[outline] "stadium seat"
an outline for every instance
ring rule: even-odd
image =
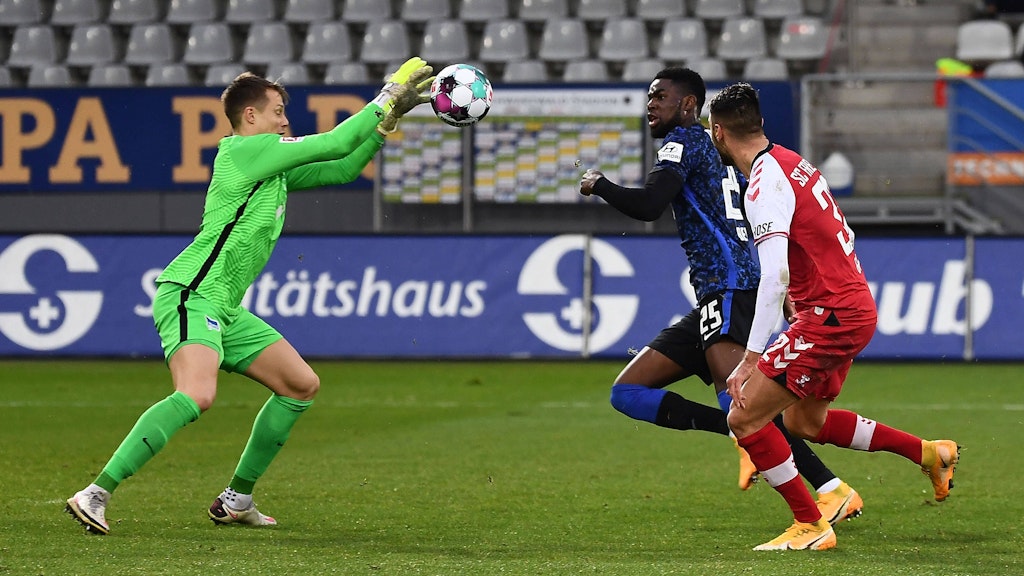
[[[293,60],[295,56],[295,49],[290,30],[287,24],[282,22],[257,22],[252,24],[247,35],[242,54],[242,61],[247,64],[268,64],[272,62],[288,62]]]
[[[42,0],[0,0],[0,26],[8,27],[42,23],[46,16]]]
[[[156,0],[114,0],[111,6],[109,14],[107,19],[108,23],[116,25],[127,25],[154,22],[160,19],[161,15],[160,8]]]
[[[134,81],[129,67],[123,64],[103,64],[101,65],[95,65],[90,68],[86,83],[88,86],[99,87],[126,87],[134,85]]]
[[[646,21],[657,22],[686,17],[686,8],[684,0],[637,0],[635,8],[635,12],[636,16]]]
[[[804,9],[802,0],[754,0],[752,11],[753,15],[761,18],[772,19],[780,19],[788,17],[800,16],[804,13]]]
[[[380,20],[392,19],[392,9],[390,1],[376,0],[345,0],[341,15],[342,20],[349,22],[364,23]]]
[[[507,83],[524,83],[547,82],[549,78],[547,69],[545,64],[538,60],[525,59],[508,62],[505,67],[502,80]]]
[[[287,0],[284,13],[284,20],[288,22],[309,24],[316,23],[324,23],[335,20],[336,14],[334,0]]]
[[[15,85],[14,79],[11,73],[10,69],[5,66],[0,66],[0,87],[5,88],[14,87]]]
[[[703,21],[699,19],[684,18],[671,20],[665,23],[656,52],[657,57],[670,62],[679,62],[690,59],[707,57],[708,53],[708,43],[707,32]]]
[[[639,59],[626,62],[623,69],[622,80],[628,82],[637,82],[650,83],[658,72],[665,68],[665,63],[658,59]]]
[[[88,66],[111,63],[120,59],[120,51],[111,27],[106,24],[82,24],[74,27],[71,36],[66,63],[70,65],[81,66]]]
[[[368,23],[363,38],[360,59],[371,64],[380,64],[400,60],[404,60],[410,56],[410,44],[408,32],[405,23],[400,20],[376,20]]]
[[[338,62],[348,61],[352,59],[352,44],[347,25],[343,21],[331,21],[311,22],[306,34],[302,50],[302,61],[313,64],[327,64]]]
[[[587,22],[596,22],[611,21],[612,19],[625,18],[627,15],[626,5],[627,3],[621,0],[578,0],[578,4],[576,10],[579,18]]]
[[[728,78],[727,69],[725,64],[722,60],[714,58],[700,58],[693,60],[687,61],[686,66],[699,74],[705,81],[724,80]]]
[[[1024,64],[1019,60],[1005,60],[992,63],[985,68],[984,76],[988,78],[1020,78],[1024,77]]]
[[[328,65],[324,77],[324,84],[333,85],[363,84],[369,81],[369,74],[366,65],[360,62],[337,62]]]
[[[619,18],[608,20],[604,26],[598,50],[598,57],[604,60],[614,62],[621,62],[633,59],[646,58],[649,54],[649,47],[645,23],[641,20],[636,18]]]
[[[481,45],[478,56],[483,62],[512,62],[521,60],[529,57],[529,35],[525,25],[521,20],[508,19],[499,21],[490,21],[485,25],[482,35]]]
[[[593,59],[577,60],[567,62],[561,79],[566,82],[606,82],[610,79],[605,61]]]
[[[246,71],[243,65],[235,63],[222,63],[209,66],[206,70],[203,76],[203,85],[208,86],[225,87],[231,83],[236,77]]]
[[[225,14],[224,21],[231,24],[248,24],[262,22],[267,22],[275,19],[276,15],[274,0],[229,0]]]
[[[159,63],[149,65],[144,82],[145,86],[187,86],[193,84],[188,69],[184,64],[178,63]]]
[[[231,32],[227,24],[222,22],[209,22],[205,23],[195,23],[190,26],[183,61],[188,64],[203,65],[231,62],[235,59],[235,50]]]
[[[30,68],[26,86],[35,88],[54,87],[70,87],[76,85],[68,68],[61,64],[37,64]]]
[[[169,26],[162,23],[134,24],[130,31],[124,61],[128,64],[138,65],[168,62],[176,59],[176,46],[173,35]]]
[[[777,58],[753,58],[748,60],[744,63],[743,76],[744,80],[784,80],[788,78],[788,69],[785,61]]]
[[[301,62],[275,62],[268,65],[265,76],[269,79],[278,81],[285,85],[306,85],[311,84],[311,78],[306,65]]]
[[[217,7],[221,2],[212,2],[208,0],[171,0],[165,20],[168,24],[187,25],[197,23],[210,22],[218,19],[219,15]]]
[[[1024,23],[1022,23],[1018,29],[1016,36],[1015,47],[1014,52],[1015,56],[1020,57],[1024,56]]]
[[[1000,20],[976,20],[962,23],[958,28],[956,58],[960,60],[970,62],[995,61],[1013,58],[1014,51],[1013,34],[1009,24]]]
[[[13,67],[30,67],[45,64],[54,64],[60,61],[60,48],[53,28],[47,25],[24,25],[16,28],[13,37],[7,65]]]
[[[451,6],[449,0],[400,0],[399,17],[408,23],[422,23],[436,19],[447,19],[451,17]]]
[[[745,9],[743,0],[696,0],[694,7],[694,15],[699,18],[709,20],[721,20],[743,16],[745,13]]]
[[[547,21],[544,25],[538,55],[540,59],[550,62],[566,61],[584,59],[589,58],[588,37],[584,24],[581,20],[570,18],[558,18]]]
[[[449,19],[444,20],[433,20],[427,23],[424,31],[420,55],[429,62],[436,63],[435,68],[444,63],[458,63],[467,60],[470,55],[470,48],[467,30],[465,25],[461,20]]]
[[[506,19],[510,16],[509,4],[509,0],[462,0],[459,12],[459,18],[468,23],[481,23]]]
[[[724,20],[722,31],[719,40],[716,55],[719,59],[740,61],[752,58],[759,58],[767,56],[767,39],[763,21],[759,18],[747,17],[737,17]]]
[[[793,17],[784,19],[781,27],[778,46],[776,50],[776,56],[788,60],[816,60],[821,58],[825,55],[828,48],[829,29],[820,18],[811,16]]]
[[[569,16],[568,0],[521,0],[518,12],[518,18],[526,22],[532,23],[536,22],[541,23],[557,19],[562,19]]]
[[[105,18],[104,8],[99,0],[57,0],[54,4],[50,24],[58,26],[74,26],[80,24],[88,24],[100,22]]]

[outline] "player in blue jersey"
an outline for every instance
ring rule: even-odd
[[[742,360],[753,317],[760,271],[747,240],[747,229],[741,209],[744,184],[735,169],[726,167],[699,119],[707,89],[698,73],[685,68],[666,68],[658,73],[648,89],[647,118],[652,137],[663,141],[643,188],[624,188],[610,181],[598,170],[588,169],[581,178],[581,195],[597,195],[624,214],[642,221],[654,221],[671,205],[682,246],[690,263],[690,280],[698,299],[697,306],[673,326],[664,329],[629,362],[614,381],[610,403],[623,414],[667,428],[683,430],[695,429],[730,435],[726,417],[731,401],[725,382],[736,364]],[[863,504],[855,490],[835,476],[803,441],[787,434],[799,472],[816,488],[821,515],[832,523],[859,514]],[[716,388],[719,409],[691,401],[664,387],[694,375]],[[747,454],[737,446],[741,453],[740,488],[747,489],[757,476]]]

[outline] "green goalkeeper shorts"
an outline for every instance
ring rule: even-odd
[[[221,369],[231,372],[244,372],[261,352],[275,342],[283,338],[281,334],[260,318],[241,306],[227,311],[207,300],[199,294],[175,283],[166,282],[159,285],[153,303],[154,323],[160,337],[166,361],[185,344],[202,344],[218,352]]]

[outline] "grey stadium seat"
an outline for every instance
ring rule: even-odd
[[[38,64],[31,67],[28,75],[27,84],[28,87],[67,87],[74,86],[75,84],[68,68],[61,64]]]
[[[204,86],[211,86],[224,87],[228,85],[239,75],[247,70],[243,65],[236,63],[222,63],[209,66],[204,73],[203,82]]]
[[[335,4],[334,0],[288,0],[284,12],[284,20],[288,22],[299,23],[324,23],[335,20],[336,15]]]
[[[390,1],[374,0],[345,0],[341,13],[341,18],[346,22],[367,23],[378,20],[392,19],[392,9]]]
[[[214,21],[218,19],[219,15],[217,6],[222,3],[208,0],[171,0],[166,16],[165,21],[170,24],[182,25]]]
[[[268,64],[272,62],[285,62],[292,61],[295,56],[295,49],[290,30],[287,24],[282,22],[258,22],[252,24],[247,35],[242,54],[242,62],[249,64]]]
[[[743,0],[697,0],[694,9],[695,16],[704,19],[721,20],[743,16],[745,13],[745,9]]]
[[[1024,64],[1019,60],[1003,60],[991,64],[986,67],[983,75],[988,78],[1020,78],[1024,77]]]
[[[720,80],[725,80],[727,77],[727,69],[725,64],[722,60],[714,58],[702,58],[686,62],[686,66],[699,74],[705,81]]]
[[[758,17],[772,19],[779,19],[787,17],[799,16],[804,13],[804,9],[802,0],[755,0],[753,5],[752,14]]]
[[[539,58],[545,61],[567,61],[589,58],[588,37],[584,24],[581,20],[570,18],[551,19],[545,23],[538,54]]]
[[[623,81],[650,83],[658,72],[665,68],[665,63],[659,59],[641,59],[637,60],[631,60],[625,63],[622,76]]]
[[[15,29],[11,45],[10,53],[7,64],[12,67],[31,67],[36,65],[57,63],[61,58],[59,45],[53,28],[47,25],[23,25]]]
[[[788,78],[788,69],[785,61],[777,58],[753,58],[745,61],[743,72],[743,78],[750,81],[757,80],[784,80]]]
[[[682,18],[668,21],[665,25],[656,51],[656,56],[666,61],[677,62],[694,58],[702,58],[708,56],[708,42],[707,33],[704,22],[700,19]]]
[[[567,62],[563,73],[562,80],[566,82],[605,82],[609,80],[608,70],[604,60],[588,59],[586,60],[576,60]]]
[[[347,25],[340,21],[312,22],[307,30],[302,50],[302,61],[313,64],[329,64],[335,62],[348,61],[352,59],[352,43]]]
[[[958,60],[969,61],[992,61],[1008,59],[1012,58],[1014,53],[1013,34],[1009,24],[1000,20],[977,20],[961,23],[958,29],[956,56]]]
[[[188,64],[196,64],[203,65],[230,62],[235,59],[235,51],[231,32],[227,24],[222,22],[193,23],[189,30],[183,61]]]
[[[460,20],[452,19],[448,20],[434,20],[427,23],[423,35],[423,40],[420,55],[429,62],[438,64],[463,62],[470,57],[470,48],[467,30],[465,24]]]
[[[621,0],[578,0],[576,11],[579,17],[585,21],[591,22],[610,21],[613,19],[625,18],[627,16],[626,3]]]
[[[106,24],[83,24],[75,26],[72,31],[66,63],[70,65],[88,66],[111,63],[120,59],[120,51],[117,45],[112,28]]]
[[[514,83],[522,83],[545,82],[549,80],[547,68],[545,64],[538,60],[525,59],[510,62],[506,64],[502,78],[503,82]]]
[[[685,17],[686,11],[684,0],[638,0],[635,10],[636,16],[647,21],[662,21]]]
[[[483,31],[479,58],[486,62],[512,62],[521,60],[529,57],[529,35],[525,25],[521,20],[511,19],[487,22]]]
[[[278,81],[285,85],[307,85],[311,83],[311,79],[307,68],[305,64],[301,62],[275,62],[268,65],[266,72],[266,78]]]
[[[42,23],[45,17],[44,7],[41,0],[0,0],[0,26],[17,26]]]
[[[822,58],[828,49],[828,28],[820,18],[811,16],[793,17],[784,19],[781,27],[778,46],[776,50],[776,56],[788,60],[812,60]]]
[[[174,61],[177,55],[175,41],[170,27],[162,23],[134,24],[130,32],[124,59],[126,63],[136,65],[160,63]]]
[[[368,63],[375,64],[385,63],[400,60],[404,60],[409,57],[411,53],[408,33],[405,22],[398,20],[377,20],[368,23],[363,38],[360,59]]]
[[[160,9],[157,3],[158,0],[114,0],[111,6],[107,21],[111,24],[120,25],[125,25],[154,22],[161,18],[161,14]]]
[[[767,46],[767,38],[763,21],[759,18],[747,17],[725,19],[723,25],[716,54],[718,58],[726,60],[742,60],[765,57],[768,53]]]
[[[470,23],[478,23],[502,20],[508,18],[510,14],[509,5],[509,0],[462,0],[459,12],[459,18],[464,21]]]
[[[598,57],[604,60],[620,62],[633,59],[644,58],[649,55],[649,47],[646,26],[642,20],[635,18],[609,19],[604,26],[598,50]]]
[[[104,5],[98,0],[57,0],[54,4],[50,24],[58,26],[72,26],[80,24],[88,24],[100,22],[106,16]]]
[[[10,71],[6,66],[0,66],[0,86],[5,88],[14,86],[14,80]]]
[[[527,22],[544,22],[552,20],[565,18],[569,16],[568,0],[521,0],[518,12],[518,18]]]
[[[104,64],[92,66],[89,70],[87,81],[87,86],[106,87],[125,87],[134,85],[134,81],[129,67],[123,64]]]
[[[157,63],[149,66],[147,72],[144,82],[145,86],[184,86],[191,85],[192,81],[187,67],[183,64],[179,63]]]
[[[324,77],[324,84],[331,85],[340,85],[361,84],[369,81],[369,73],[366,65],[361,62],[339,62],[328,65]]]
[[[247,24],[261,22],[267,22],[275,19],[276,13],[274,0],[229,0],[225,14],[224,21],[233,24]]]
[[[399,17],[406,22],[410,22],[421,23],[436,19],[447,19],[451,17],[451,6],[448,0],[400,0]]]

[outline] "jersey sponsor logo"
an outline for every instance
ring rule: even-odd
[[[278,140],[282,143],[295,143],[303,141],[304,137],[300,136],[298,137],[282,137]]]
[[[23,302],[26,309],[0,312],[0,333],[14,343],[29,350],[42,351],[56,350],[75,343],[90,330],[100,314],[103,302],[103,292],[90,290],[73,291],[33,284],[29,278],[29,261],[35,257],[51,258],[53,253],[59,257],[67,273],[99,273],[100,269],[93,255],[77,241],[66,236],[41,234],[22,237],[0,252],[0,296],[15,295],[14,302]]]
[[[751,202],[756,201],[757,197],[758,197],[760,192],[760,188],[755,188],[753,192],[749,192],[746,194],[746,198]]]
[[[559,263],[569,254],[587,251],[587,238],[582,235],[563,235],[552,238],[541,245],[524,261],[518,281],[517,292],[521,295],[564,295],[569,299],[558,311],[529,312],[523,313],[523,320],[533,335],[548,345],[563,351],[597,353],[604,351],[621,339],[632,325],[639,307],[639,297],[635,295],[592,295],[591,302],[597,313],[584,309],[583,295],[570,295],[569,290],[559,277]],[[618,249],[603,240],[591,238],[589,249],[590,257],[598,265],[593,269],[605,277],[634,277],[633,265]]]
[[[684,147],[681,143],[675,142],[667,142],[658,150],[658,161],[666,161],[681,162]]]
[[[220,325],[218,321],[206,315],[206,325],[208,330],[215,331],[220,331]]]
[[[769,222],[761,223],[752,226],[752,232],[755,239],[757,239],[772,232],[774,221]]]

